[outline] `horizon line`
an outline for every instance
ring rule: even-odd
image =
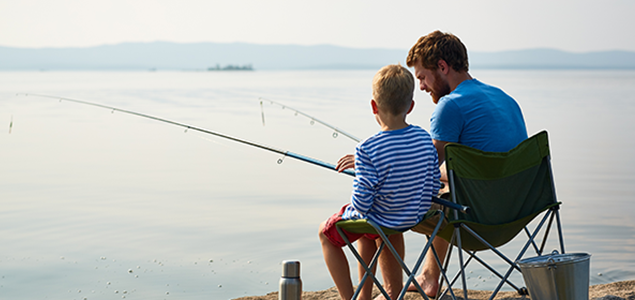
[[[227,45],[233,45],[237,44],[261,46],[286,46],[309,47],[325,47],[323,46],[348,49],[363,50],[384,50],[407,51],[409,49],[402,48],[364,47],[365,48],[338,45],[332,44],[315,44],[311,45],[295,44],[267,44],[248,42],[242,42],[238,41],[234,42],[213,42],[209,41],[201,42],[177,42],[171,41],[158,40],[154,41],[131,41],[115,43],[110,43],[88,46],[43,46],[35,47],[0,45],[3,48],[7,48],[29,50],[47,50],[54,49],[58,50],[67,49],[84,49],[104,47],[124,45],[127,44],[148,44],[161,43],[183,45],[208,44]],[[535,47],[533,48],[510,49],[504,50],[488,50],[484,51],[476,50],[472,51],[468,49],[468,53],[491,53],[514,52],[525,51],[546,50],[562,52],[572,54],[587,54],[613,52],[620,52],[635,53],[635,50],[615,49],[597,50],[577,52],[555,48],[543,47]]]

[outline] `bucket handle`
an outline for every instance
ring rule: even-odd
[[[556,299],[559,300],[557,281],[556,281],[554,273],[557,268],[556,261],[552,258],[554,257],[549,257],[547,261],[548,263],[548,268],[550,271],[551,276],[554,286],[556,295]],[[551,256],[559,254],[558,250],[553,250],[551,254]]]
[[[554,250],[550,253],[549,257],[550,256],[547,260],[547,264],[549,271],[552,268],[556,269],[557,268],[556,263],[552,256],[557,255],[560,253],[556,250]]]

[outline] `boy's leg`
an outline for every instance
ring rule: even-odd
[[[319,232],[319,236],[326,265],[331,275],[340,295],[341,299],[348,300],[352,298],[353,294],[353,289],[348,262],[342,248],[335,245],[323,234],[326,222],[320,223]]]
[[[357,242],[357,249],[360,255],[366,264],[369,265],[377,249],[375,241],[363,236]],[[372,278],[367,278],[358,298],[361,300],[364,299],[372,299],[372,289],[374,284]],[[361,264],[358,263],[358,272],[360,283],[366,271]],[[372,269],[372,273],[376,275],[377,264]]]
[[[385,249],[381,254],[379,260],[380,269],[381,269],[384,286],[388,294],[392,299],[396,299],[399,295],[403,287],[403,271],[399,263],[388,249]],[[400,233],[388,236],[389,240],[402,260],[403,260],[405,253],[403,234]]]

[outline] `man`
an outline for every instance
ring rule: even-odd
[[[485,151],[504,152],[509,151],[528,137],[522,112],[516,101],[501,90],[472,78],[468,71],[469,66],[466,47],[455,35],[435,31],[420,38],[410,50],[406,62],[409,67],[414,67],[416,77],[419,82],[421,90],[429,93],[433,101],[437,105],[431,117],[430,131],[438,156],[440,166],[444,161],[444,146],[448,143],[458,143]],[[428,296],[436,296],[440,270],[429,250],[421,274],[416,279]],[[441,238],[435,238],[433,245],[443,262],[449,244]],[[442,180],[447,183],[447,174],[445,174],[445,167],[441,166]],[[416,290],[413,284],[408,290]]]

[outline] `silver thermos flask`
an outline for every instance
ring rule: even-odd
[[[282,276],[279,283],[279,295],[278,300],[302,300],[302,282],[300,278],[300,261],[282,261]]]

